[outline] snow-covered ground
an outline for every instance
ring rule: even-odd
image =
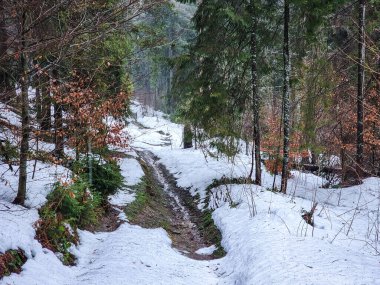
[[[276,194],[267,190],[272,184],[273,177],[263,170],[263,186],[247,185],[224,185],[212,190],[209,207],[214,209],[213,217],[223,236],[222,244],[228,253],[223,259],[209,261],[196,261],[182,255],[171,247],[171,242],[164,229],[143,229],[125,222],[116,231],[108,233],[92,233],[80,230],[80,246],[71,249],[78,258],[78,266],[65,267],[54,254],[40,245],[34,238],[35,232],[33,224],[38,218],[37,208],[42,204],[49,189],[48,185],[58,178],[63,179],[70,174],[65,168],[37,163],[37,170],[34,179],[29,182],[28,200],[29,210],[10,204],[14,197],[17,183],[17,175],[7,170],[7,165],[1,165],[0,173],[4,173],[0,185],[0,251],[18,247],[24,249],[29,258],[20,274],[14,274],[1,280],[0,284],[36,284],[40,285],[108,284],[112,285],[125,284],[274,284],[380,284],[380,264],[378,235],[380,226],[380,178],[367,178],[362,185],[343,189],[323,189],[321,177],[293,171],[289,184],[289,195]],[[137,123],[132,120],[126,129],[130,137],[130,149],[121,150],[130,155],[120,162],[126,184],[130,186],[137,184],[144,173],[135,158],[135,150],[151,150],[177,179],[179,185],[190,190],[193,195],[197,193],[202,198],[206,198],[205,188],[216,178],[246,176],[249,170],[250,158],[241,154],[232,163],[222,157],[218,160],[205,156],[201,150],[181,150],[182,126],[169,122],[162,113],[144,109],[141,105],[134,104],[131,109],[137,116]],[[122,206],[134,200],[134,193],[128,188],[110,197],[110,203]],[[314,202],[318,202],[314,229],[301,218],[302,210],[310,210]],[[211,247],[198,252],[207,254],[215,248]],[[34,167],[32,162],[28,168],[31,173]],[[200,207],[206,206],[201,198]]]
[[[51,188],[51,185],[59,179],[64,181],[70,177],[70,171],[60,166],[50,165],[38,162],[34,168],[34,162],[30,162],[27,169],[28,174],[27,193],[26,205],[30,208],[25,208],[11,204],[17,193],[18,178],[17,167],[14,172],[9,170],[7,165],[0,165],[0,174],[1,172],[0,184],[0,252],[5,252],[6,250],[19,248],[24,250],[28,259],[23,267],[23,271],[21,275],[13,274],[0,281],[1,284],[60,284],[60,276],[65,276],[70,271],[68,267],[63,266],[60,260],[50,251],[43,248],[38,241],[34,239],[35,235],[34,223],[39,219],[38,208],[46,202],[46,196]],[[36,173],[33,178],[34,169]]]
[[[115,232],[107,233],[93,234],[86,232],[81,232],[81,238],[84,242],[79,248],[79,262],[77,272],[74,283],[63,283],[67,284],[143,284],[184,284],[200,284],[217,284],[217,277],[212,266],[206,261],[196,261],[188,258],[182,255],[171,247],[171,241],[166,232],[162,229],[144,229],[124,223]]]
[[[220,260],[221,265],[217,271],[219,284],[380,284],[380,259],[379,255],[380,245],[378,237],[380,226],[380,178],[367,178],[362,185],[341,189],[322,189],[323,179],[314,175],[293,171],[288,188],[289,195],[276,194],[266,189],[272,187],[273,176],[263,170],[263,187],[252,185],[231,185],[221,186],[212,190],[210,205],[214,210],[213,217],[223,236],[222,243],[227,252],[227,256]],[[193,149],[183,150],[181,144],[182,129],[162,119],[161,113],[157,119],[153,114],[137,120],[150,129],[144,130],[131,126],[138,139],[154,132],[154,137],[148,135],[150,144],[160,144],[164,136],[157,136],[157,127],[161,130],[167,129],[173,141],[173,145],[150,148],[177,179],[178,184],[203,198],[206,196],[205,189],[214,178],[247,176],[249,171],[250,158],[244,155],[238,155],[232,163],[225,159],[216,160],[205,156],[202,151]],[[304,210],[309,211],[315,202],[318,202],[314,228],[305,223],[301,216]],[[142,116],[141,106],[135,106],[134,111]],[[139,140],[136,147],[145,147]],[[280,178],[275,182],[279,186]]]

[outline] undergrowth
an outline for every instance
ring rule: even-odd
[[[214,244],[216,245],[217,249],[213,254],[217,257],[223,257],[226,253],[221,245],[222,235],[220,231],[216,226],[213,221],[212,214],[213,210],[209,209],[210,196],[212,189],[223,185],[232,184],[247,184],[253,182],[249,180],[246,177],[230,178],[223,176],[219,179],[214,179],[211,184],[206,187],[206,197],[204,201],[204,210],[202,211],[201,224],[201,229],[202,233],[207,234],[208,239]],[[236,207],[236,204],[233,203],[229,205],[232,207]]]
[[[36,236],[43,246],[51,250],[57,254],[65,265],[71,265],[75,264],[75,258],[70,252],[70,246],[78,244],[79,238],[78,239],[77,229],[90,229],[97,225],[107,206],[107,199],[108,195],[112,194],[124,186],[123,179],[120,168],[115,161],[111,160],[107,161],[100,159],[92,159],[92,182],[90,185],[89,176],[88,158],[84,158],[71,164],[74,176],[71,182],[56,182],[53,186],[51,193],[47,196],[47,202],[40,210],[40,219],[35,223],[36,232]]]
[[[16,249],[18,250],[9,250],[2,254],[0,254],[0,281],[4,276],[8,276],[12,273],[19,273],[21,272],[21,268],[25,263],[27,259],[24,252],[20,249]]]
[[[124,179],[121,173],[120,168],[117,163],[113,160],[92,159],[92,182],[91,189],[95,191],[101,195],[103,201],[107,200],[108,196],[116,193],[116,191],[124,187]],[[85,181],[89,182],[89,163],[87,158],[74,162],[72,169],[74,173],[75,173]]]
[[[143,209],[147,203],[149,198],[147,193],[145,190],[147,186],[147,179],[146,176],[142,177],[140,183],[135,186],[131,187],[135,189],[135,197],[134,201],[127,206],[126,211],[127,216],[129,220],[133,220],[140,212],[142,208]]]
[[[0,140],[0,160],[8,162],[8,163],[16,161],[19,157],[19,152],[17,146],[12,145],[8,140]]]
[[[62,262],[66,265],[73,265],[75,262],[75,258],[70,252],[70,246],[78,244],[78,240],[77,228],[82,228],[97,223],[98,219],[102,212],[100,195],[95,192],[90,192],[88,183],[79,178],[69,183],[56,182],[53,186],[53,190],[47,197],[47,202],[40,210],[40,219],[35,223],[36,231],[36,236],[43,246],[58,254]]]
[[[224,249],[221,244],[222,236],[221,232],[220,231],[216,226],[212,217],[212,211],[208,209],[202,212],[200,230],[202,234],[207,236],[207,240],[216,246],[217,249],[213,252],[213,256],[217,258],[222,257],[226,255],[226,253]]]
[[[170,211],[166,207],[166,202],[163,194],[156,183],[151,169],[141,160],[140,163],[143,169],[145,175],[142,178],[140,182],[134,187],[136,195],[135,199],[132,203],[128,205],[125,211],[129,220],[133,223],[137,223],[144,227],[150,228],[163,227],[164,229],[168,229],[170,224]]]
[[[207,186],[205,190],[206,192],[206,197],[204,201],[205,204],[204,209],[208,209],[209,204],[210,200],[210,194],[212,189],[223,185],[234,184],[248,184],[253,182],[251,181],[245,177],[231,178],[225,177],[227,176],[223,176],[219,179],[213,179],[212,183]]]

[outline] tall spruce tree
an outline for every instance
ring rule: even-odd
[[[250,41],[251,49],[251,75],[252,101],[253,123],[254,150],[255,164],[255,182],[257,185],[261,185],[261,145],[260,120],[260,100],[258,90],[258,78],[257,57],[258,53],[257,48],[257,39],[258,27],[257,22],[258,12],[257,10],[258,6],[255,0],[251,0],[249,8],[250,8],[251,20],[251,37]],[[249,176],[250,178],[252,174],[252,169]]]
[[[290,15],[289,0],[284,0],[283,36],[283,78],[284,82],[283,93],[283,159],[282,168],[281,187],[280,191],[285,194],[287,190],[288,169],[289,155],[290,128],[290,70],[291,68],[290,63],[289,40],[289,29]]]
[[[220,150],[231,155],[236,154],[237,140],[245,136],[243,126],[247,113],[253,115],[250,123],[252,130],[249,136],[254,141],[253,160],[249,177],[251,177],[255,168],[255,182],[261,184],[260,112],[261,107],[259,85],[259,77],[268,72],[268,59],[263,57],[265,40],[269,41],[273,35],[267,28],[273,26],[266,17],[270,18],[276,3],[264,3],[260,1],[215,1],[209,0],[200,2],[194,18],[194,22],[197,33],[196,41],[191,45],[189,54],[178,58],[175,90],[181,101],[179,113],[183,118],[203,131],[203,139],[213,138],[214,144]]]

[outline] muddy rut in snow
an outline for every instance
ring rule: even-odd
[[[140,158],[140,162],[145,172],[145,195],[149,196],[144,198],[144,205],[130,218],[130,222],[147,228],[162,227],[167,231],[172,240],[172,246],[185,255],[193,259],[204,260],[214,259],[223,256],[223,250],[220,249],[212,255],[202,255],[195,253],[198,249],[211,246],[215,241],[215,235],[220,233],[215,233],[215,225],[210,232],[204,225],[204,217],[201,211],[197,208],[193,198],[189,192],[177,186],[175,178],[169,173],[163,165],[157,162],[158,159],[150,151],[140,151],[138,154]]]

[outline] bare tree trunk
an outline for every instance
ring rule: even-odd
[[[317,162],[317,156],[315,151],[313,150],[311,150],[311,163],[315,165]]]
[[[198,135],[197,127],[195,125],[194,127],[194,134],[193,132],[194,140],[194,148],[197,149],[198,149],[198,139],[197,135]]]
[[[57,158],[63,158],[64,154],[64,149],[63,122],[63,111],[62,104],[59,102],[54,102],[54,127],[55,131],[54,136],[55,148],[54,153]],[[53,70],[52,75],[53,73],[53,83],[55,87],[55,92],[58,92],[58,72],[57,70]]]
[[[255,163],[255,182],[257,185],[261,185],[261,158],[260,149],[260,112],[260,100],[257,87],[258,85],[257,57],[257,13],[255,5],[255,0],[251,0],[252,26],[251,31],[251,74],[252,96],[253,120],[254,149]]]
[[[0,0],[0,58],[2,58],[5,56],[7,48],[6,42],[7,42],[6,23],[6,16],[4,4],[4,0]]]
[[[5,23],[5,12],[3,0],[0,0],[0,59],[2,59],[6,54],[7,47],[6,44],[7,37]],[[7,103],[8,99],[9,100],[7,92],[6,84],[7,80],[7,75],[5,69],[0,71],[0,87],[1,85],[0,94],[0,101]]]
[[[174,98],[172,90],[173,75],[174,75],[172,66],[169,66],[168,82],[167,91],[167,96],[169,96],[169,112],[171,115],[174,111],[174,107],[175,103],[174,102]],[[168,46],[168,57],[170,61],[173,57],[173,46],[172,41],[174,40],[173,29],[173,20],[171,16],[170,15],[169,22],[169,28],[168,35],[170,44]]]
[[[21,137],[20,156],[20,160],[19,179],[17,196],[13,202],[16,204],[24,205],[26,197],[27,170],[27,162],[29,146],[28,142],[30,129],[29,128],[29,113],[28,90],[28,80],[27,59],[25,53],[26,44],[24,36],[21,38],[22,46],[23,51],[20,56],[20,61],[22,70],[21,79],[21,96],[22,118]],[[22,16],[22,26],[21,30],[23,31],[25,27],[26,13],[24,12]]]
[[[283,79],[284,79],[283,102],[283,130],[284,134],[283,149],[283,163],[282,167],[281,188],[282,194],[287,192],[287,177],[289,157],[289,146],[290,124],[290,104],[289,100],[290,96],[290,65],[289,42],[289,22],[290,18],[289,13],[289,0],[284,0],[284,37],[283,48],[284,70]]]
[[[42,107],[41,100],[41,91],[39,81],[38,79],[35,91],[35,101],[36,117],[38,124],[41,124],[42,119],[42,115],[41,108]]]
[[[358,73],[357,96],[357,141],[356,162],[357,166],[356,171],[359,176],[359,180],[363,172],[362,168],[363,164],[363,155],[364,143],[363,132],[364,128],[363,126],[364,112],[363,108],[364,92],[364,80],[365,48],[365,30],[364,32],[365,24],[365,0],[359,0],[359,32],[358,55],[359,60],[358,63]]]
[[[193,147],[193,143],[192,142],[193,136],[191,126],[190,124],[185,124],[184,129],[183,138],[184,148],[191,148]]]
[[[50,93],[47,86],[49,81],[49,79],[47,76],[43,76],[43,81],[41,84],[41,130],[45,131],[49,131],[51,128],[51,100]]]

